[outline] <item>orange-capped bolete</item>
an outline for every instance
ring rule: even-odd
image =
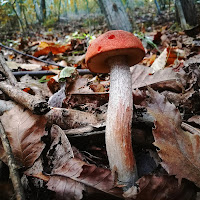
[[[137,178],[137,173],[135,161],[132,148],[131,135],[131,130],[133,110],[132,84],[131,78],[130,67],[140,62],[143,58],[145,54],[144,48],[140,40],[131,33],[121,30],[112,30],[103,34],[94,40],[89,46],[86,55],[86,63],[88,67],[92,72],[101,73],[110,73],[110,89],[109,100],[106,123],[106,146],[110,167],[117,176],[118,184],[123,185],[125,190],[132,186]]]

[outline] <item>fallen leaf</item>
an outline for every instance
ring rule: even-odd
[[[66,67],[60,71],[60,73],[58,77],[59,81],[65,81],[67,77],[68,78],[70,77],[74,79],[78,76],[78,73],[76,69],[77,68],[71,67],[67,67],[69,66]]]
[[[166,47],[162,53],[161,53],[157,59],[155,59],[155,60],[151,66],[152,70],[153,68],[153,73],[159,70],[164,69],[167,61],[167,49]]]
[[[35,52],[33,56],[38,57],[42,55],[47,55],[51,52],[53,53],[51,54],[57,55],[55,54],[63,53],[68,50],[71,50],[71,44],[68,44],[66,45],[61,46],[57,45],[50,45],[40,50]]]
[[[154,73],[153,69],[142,65],[136,65],[132,67],[131,66],[132,82],[132,89],[140,88],[144,87],[149,86],[158,90],[170,90],[178,92],[182,92],[184,89],[185,84],[186,84],[184,79],[185,73],[182,69],[180,72],[176,72],[171,68],[164,68],[163,70],[159,70]]]
[[[36,159],[39,157],[45,146],[45,145],[41,140],[41,139],[46,133],[45,129],[46,121],[45,117],[32,114],[33,113],[17,105],[14,108],[4,113],[0,118],[3,125],[11,146],[13,153],[18,165],[28,167],[32,166]],[[2,157],[3,153],[4,152],[0,151],[1,159],[3,159]]]
[[[27,64],[17,63],[13,61],[7,61],[6,63],[10,69],[14,70],[15,69],[22,68],[20,69],[31,70],[40,70],[42,65],[38,64]]]
[[[147,109],[150,114],[155,118],[155,129],[153,129],[153,133],[155,141],[154,145],[159,148],[158,153],[162,160],[161,164],[170,175],[175,175],[179,179],[179,183],[184,178],[189,180],[193,182],[198,186],[200,186],[200,160],[198,155],[200,154],[200,135],[196,134],[191,134],[188,132],[182,130],[181,125],[181,116],[179,112],[173,104],[169,103],[165,97],[154,91],[150,88],[149,93],[150,99],[147,104]]]
[[[53,162],[51,162],[53,169],[51,175],[55,176],[56,175],[63,176],[67,178],[69,178],[78,183],[87,185],[88,186],[95,188],[95,189],[104,191],[104,192],[119,196],[121,189],[117,188],[115,188],[115,181],[110,170],[109,169],[99,168],[97,166],[89,164],[83,161],[78,158],[73,157],[73,153],[69,142],[64,132],[57,126],[54,129],[56,128],[57,131],[53,130],[53,141],[51,146],[51,150],[48,152],[54,157]]]
[[[84,55],[76,56],[68,56],[67,59],[68,62],[74,64],[80,64],[84,61],[85,57],[85,53]]]
[[[176,180],[173,176],[161,175],[163,176],[150,175],[146,175],[148,176],[144,176],[137,181],[137,187],[134,187],[134,186],[124,193],[124,196],[130,198],[130,199],[141,200],[194,200],[196,195],[195,187],[187,181],[183,181],[183,182],[179,187],[178,183],[177,178]]]
[[[72,180],[72,179],[61,176],[51,176],[50,179],[47,184],[49,190],[51,190],[55,192],[56,193],[54,197],[55,197],[56,200],[79,200],[83,198],[83,192],[85,189],[84,183],[83,185],[82,183]]]
[[[192,117],[188,119],[188,122],[192,122],[197,124],[200,125],[200,115],[194,115],[196,116],[192,116]]]
[[[67,89],[67,93],[69,94],[80,93],[82,94],[85,93],[89,94],[87,93],[94,93],[88,85],[88,78],[80,77],[78,79],[71,83]]]

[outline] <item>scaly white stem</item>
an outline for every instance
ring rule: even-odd
[[[110,82],[110,89],[108,109],[107,113],[106,128],[106,146],[110,167],[117,176],[118,183],[123,185],[127,188],[131,187],[137,177],[136,167],[132,149],[131,134],[131,129],[133,110],[133,105],[132,88],[130,68],[126,63],[126,57],[122,56],[113,57],[108,60],[109,67],[111,65]]]

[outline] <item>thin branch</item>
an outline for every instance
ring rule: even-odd
[[[13,75],[17,77],[19,77],[29,74],[27,75],[34,76],[40,76],[51,75],[55,75],[57,74],[51,71],[45,70],[41,70],[43,71],[23,71],[13,72]],[[92,72],[87,69],[77,69],[77,70],[80,75],[89,74],[93,74]]]
[[[43,115],[41,114],[46,114],[50,109],[51,108],[47,105],[49,104],[39,96],[37,96],[31,95],[25,92],[17,87],[11,85],[6,83],[7,82],[0,82],[0,90],[1,90],[11,98],[11,99],[27,108],[33,112],[34,114]]]
[[[12,181],[13,187],[15,191],[16,197],[17,200],[25,200],[25,196],[24,192],[19,175],[17,169],[12,151],[10,146],[9,141],[6,134],[3,126],[0,120],[0,136],[2,143],[4,149],[6,153],[8,161],[8,165],[10,173],[10,176]]]
[[[65,67],[58,64],[51,62],[46,61],[38,58],[31,55],[27,54],[24,53],[14,49],[6,46],[0,43],[0,46],[11,51],[13,51],[19,54],[29,57],[33,59],[47,64],[50,65],[51,65],[57,66],[63,68]]]
[[[2,71],[2,72],[7,78],[7,79],[12,86],[13,84],[13,86],[17,84],[17,81],[15,77],[12,73],[9,67],[8,67],[2,54],[0,52],[0,71]]]
[[[200,130],[199,130],[188,124],[184,122],[182,122],[181,125],[182,128],[187,131],[191,133],[191,134],[195,134],[200,135]]]
[[[14,49],[6,46],[0,43],[0,47],[2,47],[11,51],[13,51],[17,53],[31,58],[38,61],[45,63],[49,65],[52,65],[57,66],[61,68],[64,68],[64,66],[59,65],[59,64],[43,60],[28,54],[26,54],[17,50]],[[93,73],[87,69],[78,69],[76,70],[80,73],[78,74],[92,74],[90,73],[95,74],[97,73]],[[23,72],[26,73],[30,73],[31,75],[31,72]],[[22,72],[17,72],[19,73],[24,73]],[[16,72],[15,72],[16,75],[18,73]],[[32,73],[34,73],[33,71]],[[19,76],[21,76],[20,74]],[[5,64],[5,61],[4,62]]]

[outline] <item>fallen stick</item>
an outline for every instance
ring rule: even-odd
[[[43,60],[28,54],[18,51],[12,48],[6,46],[0,43],[0,46],[11,51],[13,51],[24,56],[26,56],[38,61],[40,61],[49,65],[52,65],[57,66],[63,68],[65,67],[60,65],[59,64],[47,61]]]
[[[12,85],[16,85],[17,83],[17,81],[15,77],[12,73],[9,67],[8,67],[2,54],[0,52],[0,62],[1,66],[0,67],[0,71],[2,71],[2,72],[6,77],[8,82]]]
[[[17,200],[25,200],[24,190],[23,189],[19,175],[12,152],[9,141],[6,134],[3,126],[1,122],[0,123],[0,136],[3,147],[6,153],[7,161],[8,161],[8,165],[10,173],[10,177],[12,182],[16,197]]]
[[[35,114],[39,115],[46,114],[50,109],[47,102],[40,97],[38,96],[34,96],[27,93],[23,91],[17,87],[11,85],[5,82],[0,82],[0,90],[1,90],[6,94],[13,100],[21,105],[22,105],[30,110]]]
[[[98,124],[98,121],[96,115],[89,113],[77,110],[62,108],[52,108],[45,116],[47,120],[47,127],[49,127],[53,125],[54,124],[58,125],[62,129],[71,129],[83,127],[90,125],[94,125]]]
[[[41,71],[24,71],[12,72],[15,77],[20,77],[28,74],[30,76],[40,76],[51,75],[55,75],[57,74],[51,71],[45,70]],[[77,69],[77,70],[80,75],[89,74],[96,74],[91,72],[87,69]]]

